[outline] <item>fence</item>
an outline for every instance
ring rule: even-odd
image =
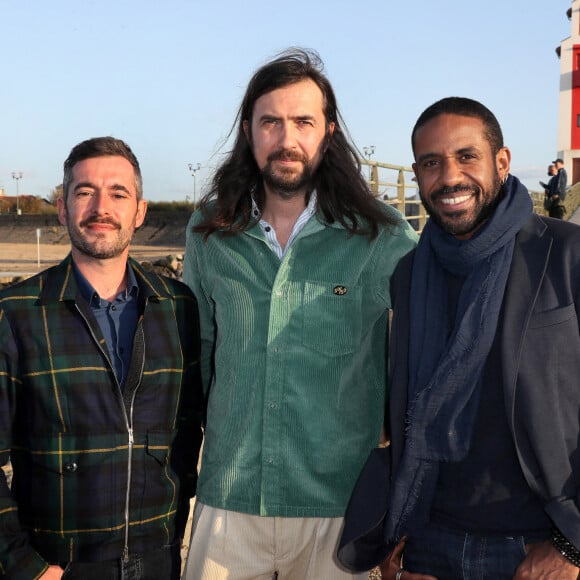
[[[427,215],[421,203],[418,193],[417,184],[414,179],[412,168],[408,167],[361,159],[362,170],[370,186],[372,192],[380,199],[386,203],[393,206],[401,212],[416,231],[421,232],[427,220]]]

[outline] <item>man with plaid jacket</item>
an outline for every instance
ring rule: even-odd
[[[59,220],[67,226],[72,246],[71,253],[62,263],[0,293],[0,464],[13,463],[12,489],[0,474],[0,565],[5,577],[17,579],[155,580],[180,578],[180,543],[196,481],[196,463],[201,440],[198,368],[199,331],[196,299],[183,283],[145,271],[127,255],[134,230],[143,223],[146,211],[139,164],[130,148],[121,140],[106,137],[87,140],[74,147],[64,165],[63,197],[58,200]]]

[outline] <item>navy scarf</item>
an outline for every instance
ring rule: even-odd
[[[390,541],[396,541],[403,535],[411,533],[427,520],[437,480],[439,461],[455,462],[464,458],[468,452],[477,411],[483,369],[494,339],[512,258],[516,235],[531,215],[533,207],[528,191],[515,177],[509,176],[503,187],[503,197],[489,221],[469,240],[459,240],[442,230],[433,220],[429,221],[422,234],[414,259],[410,292],[410,321],[408,414],[405,447],[399,468],[394,476],[384,536]],[[460,295],[454,326],[448,333],[447,288],[445,271],[465,279]]]

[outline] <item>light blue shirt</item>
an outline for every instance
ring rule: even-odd
[[[308,204],[298,218],[291,232],[286,246],[282,249],[273,226],[261,218],[261,212],[252,197],[252,213],[255,218],[259,220],[259,224],[271,247],[281,261],[292,243],[310,219],[316,212],[316,206],[317,198],[316,191],[312,191]]]

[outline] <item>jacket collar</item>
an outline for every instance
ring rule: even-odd
[[[504,317],[501,340],[503,354],[502,359],[505,394],[508,401],[512,400],[513,393],[515,388],[522,345],[544,276],[551,250],[553,239],[549,233],[545,222],[538,215],[533,214],[517,236],[511,268],[507,284],[503,308]]]
[[[80,293],[74,272],[71,253],[61,263],[47,270],[46,275],[43,280],[43,286],[40,297],[41,305],[59,301],[71,301],[75,302],[80,298]],[[133,271],[139,287],[139,295],[147,301],[152,299],[156,301],[173,298],[172,293],[164,280],[155,273],[144,270],[137,261],[129,257],[129,264]]]

